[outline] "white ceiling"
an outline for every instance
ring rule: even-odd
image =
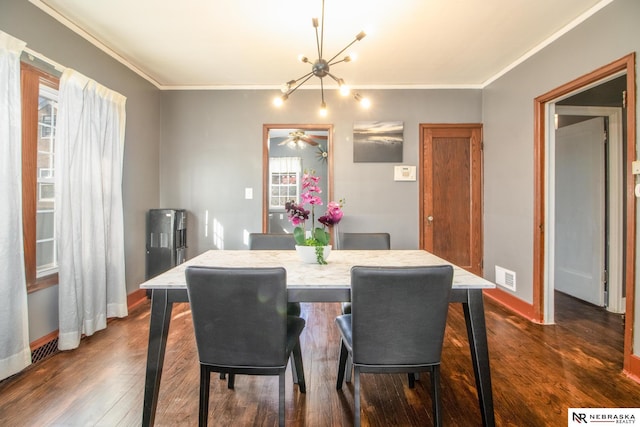
[[[31,0],[36,5],[162,89],[184,89],[275,88],[310,71],[310,65],[297,62],[298,54],[303,53],[312,60],[317,59],[316,40],[311,18],[319,16],[323,0]],[[364,28],[368,35],[349,49],[358,52],[358,61],[334,65],[330,71],[355,88],[416,88],[449,87],[480,88],[614,0],[325,0],[324,58],[329,59],[354,39],[356,34]],[[320,79],[314,78],[303,87],[317,87]],[[326,78],[326,86],[333,86]]]

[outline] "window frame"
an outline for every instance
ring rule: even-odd
[[[276,203],[276,201],[288,201],[293,200],[299,204],[300,190],[300,179],[302,171],[302,157],[283,156],[281,157],[269,157],[269,212],[285,212],[285,203]],[[281,182],[284,177],[288,182]],[[292,184],[289,180],[293,180]]]
[[[21,63],[22,157],[22,198],[23,236],[25,271],[27,292],[31,293],[58,284],[58,271],[39,277],[37,275],[36,252],[36,227],[38,186],[37,177],[38,135],[38,103],[41,84],[57,90],[59,89],[59,78],[24,62]]]

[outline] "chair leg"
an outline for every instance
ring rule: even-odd
[[[292,363],[292,372],[295,372],[295,379],[296,377],[300,393],[306,393],[306,385],[304,373],[300,342],[299,343],[299,339],[296,345],[292,351],[292,357],[290,358]]]
[[[208,366],[201,364],[200,374],[200,390],[199,413],[199,427],[207,427],[208,423],[209,392],[210,388],[210,370]]]
[[[440,366],[436,365],[431,368],[431,373],[432,395],[434,426],[442,426],[442,419],[440,397]]]
[[[415,374],[413,373],[408,373],[408,385],[410,389],[416,388],[415,387]]]
[[[345,370],[345,381],[347,382],[351,382],[352,380],[352,373],[353,369],[352,358],[350,354],[346,361]]]
[[[229,373],[228,376],[228,389],[234,389],[235,379],[235,374],[233,373]]]
[[[286,384],[285,377],[285,372],[286,371],[282,370],[279,375],[279,427],[285,427],[285,382]]]
[[[348,356],[348,352],[346,347],[344,343],[341,338],[341,343],[339,356],[338,371],[336,389],[339,390],[341,389],[343,384],[345,372],[345,367],[347,360]]]
[[[361,409],[360,396],[360,373],[358,367],[354,367],[354,387],[355,391],[354,398],[354,427],[360,427],[361,423],[361,418],[360,413]]]
[[[291,373],[292,371],[293,383],[295,384],[299,383],[298,382],[297,368],[295,363],[295,359],[292,354],[291,358],[290,356]]]

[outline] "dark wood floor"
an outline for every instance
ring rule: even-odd
[[[622,374],[622,318],[558,294],[557,325],[543,326],[532,324],[486,299],[486,306],[496,420],[498,426],[566,426],[568,407],[640,407],[640,385]],[[83,340],[79,349],[58,354],[0,383],[0,426],[138,426],[141,419],[150,304],[146,303],[133,311],[128,318],[112,321],[107,329]],[[308,391],[305,396],[291,385],[290,372],[287,379],[286,419],[289,426],[351,426],[353,413],[353,387],[349,385],[339,392],[335,389],[338,337],[333,321],[339,310],[338,304],[303,304],[303,315],[308,321],[301,340]],[[158,426],[197,426],[199,371],[188,304],[180,304],[174,309],[156,420]],[[432,425],[430,396],[427,378],[410,391],[403,375],[362,375],[363,426],[414,426]],[[445,426],[480,426],[481,422],[461,307],[453,305],[450,313],[443,353],[442,378],[442,397]],[[210,426],[277,426],[277,377],[237,377],[235,391],[227,390],[223,381],[213,378],[210,409]]]

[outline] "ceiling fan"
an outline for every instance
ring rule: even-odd
[[[320,139],[327,139],[327,136],[319,135],[308,135],[303,131],[298,130],[289,132],[289,136],[284,140],[277,145],[283,145],[288,144],[294,146],[302,146],[301,143],[305,143],[312,146],[317,146],[320,144],[315,140]]]

